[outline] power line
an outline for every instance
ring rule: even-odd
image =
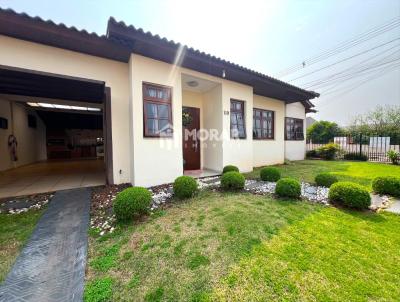
[[[354,68],[355,67],[360,67],[360,64],[367,62],[391,50],[400,46],[400,44],[396,45],[395,45],[376,54],[349,67],[345,69],[340,72],[332,74],[321,79],[312,80],[312,81],[304,83],[298,85],[306,89],[317,86],[319,86],[319,84],[323,83],[335,77],[336,76],[341,74]],[[386,58],[398,52],[398,50],[396,50],[396,51],[390,54],[389,56],[385,57]]]
[[[393,64],[389,66],[384,66],[386,67],[378,70],[375,70],[376,73],[365,80],[363,80],[360,82],[359,83],[353,83],[350,85],[336,89],[331,90],[323,94],[324,96],[328,95],[333,94],[349,87],[353,87],[354,84],[355,84],[354,88],[352,88],[350,89],[354,89],[357,87],[362,86],[360,85],[366,83],[366,82],[379,77],[382,75],[386,74],[386,73],[396,69],[396,68],[400,67],[400,63],[398,62],[395,64]]]
[[[344,95],[354,90],[368,82],[378,78],[386,74],[391,72],[396,69],[400,67],[400,64],[399,64],[395,66],[391,66],[393,67],[383,71],[368,78],[357,83],[354,83],[350,86],[340,88],[342,89],[337,89],[336,93],[344,88],[345,88],[345,90],[336,95],[332,96],[329,100],[328,98],[329,103],[326,103],[322,105],[319,105],[318,108],[323,108],[330,104],[330,101],[335,100],[339,97]],[[330,94],[334,93],[332,90],[332,92],[328,94]]]
[[[309,66],[327,58],[333,55],[335,55],[357,45],[373,38],[381,34],[391,30],[399,26],[400,17],[397,17],[381,25],[371,29],[353,38],[340,43],[334,47],[330,49],[326,50],[319,54],[309,58],[302,63],[307,63],[307,66]],[[280,77],[285,76],[298,70],[304,68],[304,64],[296,64],[277,73],[276,76]]]
[[[397,38],[392,40],[374,47],[361,52],[351,56],[343,59],[331,64],[325,66],[313,71],[300,76],[288,81],[288,82],[292,82],[296,80],[313,74],[325,69],[329,68],[338,64],[349,60],[364,54],[370,52],[383,46],[385,46],[396,41],[400,40],[400,38]]]

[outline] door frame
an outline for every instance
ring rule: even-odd
[[[103,130],[105,155],[106,177],[106,184],[114,184],[113,169],[113,162],[112,139],[112,129],[111,106],[111,91],[110,87],[105,87],[104,92],[104,97],[103,106],[104,104],[103,113]]]
[[[187,106],[182,105],[182,113],[184,108],[195,109],[197,112],[198,110],[199,128],[198,130],[200,130],[201,126],[201,110],[199,107]],[[199,170],[203,169],[202,168],[202,166],[201,155],[202,155],[201,148],[202,147],[201,142],[202,141],[198,140],[198,146],[199,144],[198,150],[199,156]],[[184,154],[184,142],[182,142],[182,150]],[[183,125],[182,127],[182,131],[184,129]],[[184,171],[191,171],[189,170],[185,170],[184,168]]]

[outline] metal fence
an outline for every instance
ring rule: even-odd
[[[376,136],[359,134],[357,135],[351,135],[340,137],[335,137],[334,139],[324,142],[318,141],[317,143],[307,138],[306,150],[308,151],[317,149],[329,143],[335,143],[339,145],[341,150],[338,156],[339,159],[343,159],[346,154],[362,155],[367,157],[369,161],[378,162],[391,162],[387,155],[389,150],[394,150],[400,153],[400,136]]]

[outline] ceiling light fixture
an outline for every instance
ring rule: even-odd
[[[197,87],[199,84],[197,81],[193,80],[192,81],[188,81],[187,84],[188,86],[193,87]]]
[[[58,104],[42,103],[27,102],[28,105],[32,107],[36,107],[49,108],[69,110],[84,111],[100,112],[101,110],[101,108],[91,107],[75,106]]]

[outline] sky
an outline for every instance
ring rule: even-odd
[[[328,120],[337,122],[342,125],[348,125],[355,115],[365,113],[380,105],[400,105],[400,21],[400,0],[394,0],[321,0],[317,1],[287,0],[272,1],[252,0],[243,1],[227,0],[203,0],[199,1],[161,0],[131,1],[125,0],[71,0],[67,1],[41,0],[0,0],[0,8],[11,8],[18,12],[24,12],[28,14],[101,34],[106,34],[107,19],[111,16],[118,20],[161,36],[201,50],[301,87],[308,87],[322,94],[319,98],[312,100],[319,113],[310,115],[319,120]],[[367,36],[359,43],[348,44],[363,34]],[[286,75],[281,72],[289,69],[292,73]],[[372,37],[373,31],[380,34]]]

